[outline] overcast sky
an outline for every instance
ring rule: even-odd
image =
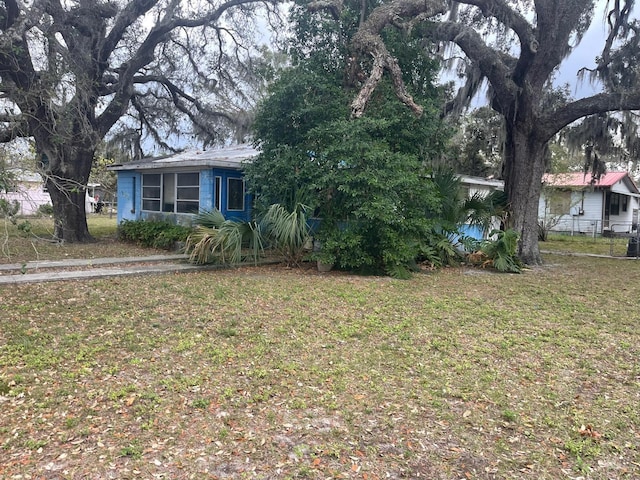
[[[601,53],[607,33],[607,24],[603,21],[606,3],[606,0],[598,0],[599,6],[594,19],[581,42],[574,50],[568,58],[560,65],[559,74],[556,80],[556,85],[561,85],[567,83],[572,87],[571,94],[576,98],[580,98],[589,96],[600,91],[599,85],[591,85],[587,77],[583,81],[579,81],[577,75],[580,69],[584,67],[591,68],[595,67],[595,59]],[[637,5],[634,9],[633,17],[637,18],[640,9]]]

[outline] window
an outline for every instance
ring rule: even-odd
[[[562,215],[569,214],[571,205],[571,192],[567,191],[553,191],[549,196],[547,200],[547,204],[549,209],[549,214],[554,215]]]
[[[153,211],[161,211],[161,196],[162,174],[142,174],[142,210]]]
[[[620,195],[616,193],[611,193],[610,199],[610,203],[609,214],[612,215],[619,215],[620,211]]]
[[[628,211],[628,196],[624,195],[625,196],[621,196],[621,203],[623,213]]]
[[[176,176],[176,213],[198,213],[199,207],[199,173],[178,173]]]
[[[233,178],[227,178],[227,210],[242,211],[244,210],[244,183],[243,179]]]
[[[216,210],[220,211],[221,209],[221,187],[222,179],[220,176],[216,176],[215,179],[214,201],[214,206]]]
[[[198,213],[199,209],[199,178],[200,176],[198,172],[183,173],[147,174],[142,174],[142,210],[151,211],[173,213]]]

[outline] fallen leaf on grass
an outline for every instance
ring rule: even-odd
[[[594,429],[592,425],[588,424],[589,425],[582,425],[579,430],[579,432],[582,436],[589,437],[594,439],[598,439],[602,437],[602,434],[598,432]]]

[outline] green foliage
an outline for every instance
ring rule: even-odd
[[[14,172],[10,168],[10,164],[5,157],[6,154],[3,150],[0,154],[0,193],[7,192],[11,191],[14,187],[16,182],[16,177]]]
[[[462,174],[485,177],[491,175],[499,175],[502,163],[502,144],[504,140],[503,121],[502,117],[490,108],[485,106],[474,110],[465,116],[459,129],[452,138],[446,153],[442,160],[449,167]]]
[[[252,258],[255,263],[263,250],[262,237],[259,224],[253,221],[247,222],[231,220],[225,220],[217,226],[197,226],[195,231],[187,238],[185,250],[190,253],[190,261],[197,264],[215,263],[228,264],[238,264],[248,257]],[[244,248],[248,248],[247,255],[243,255]],[[213,213],[209,218],[218,217]]]
[[[404,79],[414,98],[424,106],[424,114],[418,118],[396,99],[393,87],[388,79],[383,79],[369,103],[365,117],[352,120],[350,105],[358,85],[358,66],[350,64],[349,41],[359,25],[360,5],[345,4],[338,22],[332,22],[303,8],[294,8],[293,67],[282,74],[258,109],[254,129],[263,153],[245,169],[248,186],[260,205],[282,204],[290,213],[299,202],[308,205],[314,216],[322,220],[313,234],[320,247],[312,257],[327,263],[334,263],[340,268],[371,273],[385,273],[402,278],[407,277],[418,259],[430,258],[434,262],[449,262],[454,255],[450,244],[441,252],[444,240],[435,227],[434,214],[442,210],[441,202],[449,197],[436,192],[425,165],[442,154],[451,130],[441,122],[439,108],[442,91],[433,83],[438,68],[426,54],[423,46],[409,35],[399,35],[390,29],[383,32],[388,46],[403,67]]]
[[[125,220],[118,226],[118,235],[119,239],[132,242],[142,246],[165,249],[169,250],[173,248],[176,242],[185,241],[193,230],[192,228],[161,221],[153,221],[139,220],[133,221]]]
[[[481,250],[492,263],[493,267],[502,272],[516,273],[520,273],[522,269],[522,264],[517,255],[517,250],[518,234],[514,229],[509,229],[505,231],[499,230],[495,230],[490,233],[491,237],[495,236],[495,240],[488,240],[482,243]]]
[[[10,219],[14,224],[15,220],[15,217],[19,211],[20,207],[19,203],[16,200],[10,201],[4,199],[0,199],[0,218],[6,218]]]
[[[18,231],[23,235],[25,236],[29,236],[31,235],[33,230],[31,222],[27,220],[24,221],[17,224]]]
[[[209,263],[238,264],[249,258],[255,263],[264,249],[265,242],[280,252],[288,265],[297,265],[302,259],[305,245],[309,238],[309,229],[306,213],[307,207],[299,203],[291,212],[279,204],[273,204],[256,220],[248,222],[225,220],[222,214],[216,211],[202,213],[196,217],[195,221],[198,226],[196,230],[187,240],[186,249],[190,254],[190,261],[200,264]]]
[[[49,203],[41,205],[38,208],[38,214],[46,216],[52,216],[53,214],[53,206]]]

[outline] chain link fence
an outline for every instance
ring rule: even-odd
[[[631,222],[606,222],[604,226],[602,221],[597,221],[577,219],[555,225],[552,230],[548,232],[548,241],[540,243],[541,250],[555,250],[579,253],[587,253],[605,255],[616,257],[631,257],[640,258],[640,230],[636,224]]]

